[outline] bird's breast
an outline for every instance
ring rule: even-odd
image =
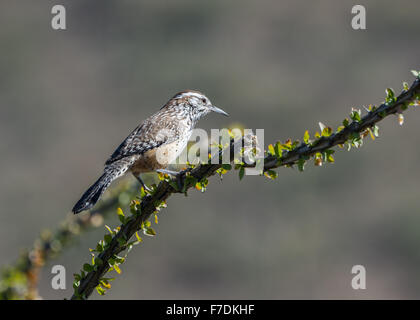
[[[160,146],[154,149],[150,150],[139,156],[135,163],[132,165],[131,170],[134,174],[138,174],[167,168],[170,164],[175,164],[177,158],[186,147],[191,134],[185,133],[187,134],[180,135],[178,139],[174,141]]]

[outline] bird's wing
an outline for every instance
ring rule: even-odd
[[[159,131],[155,122],[151,119],[146,121],[134,129],[130,134],[119,146],[104,164],[108,165],[114,162],[127,157],[138,154],[142,154],[149,150],[156,148],[166,143],[169,143],[175,140],[176,136],[170,126],[168,129]]]

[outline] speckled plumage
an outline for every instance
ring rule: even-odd
[[[198,91],[189,90],[178,93],[172,98],[157,112],[135,128],[113,153],[106,162],[103,175],[87,190],[76,204],[72,211],[76,213],[89,209],[95,204],[112,181],[130,171],[137,177],[142,173],[164,169],[175,160],[186,146],[194,128],[200,118],[212,111],[227,115],[225,112],[213,106],[208,98]]]

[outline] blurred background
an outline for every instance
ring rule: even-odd
[[[65,0],[57,1],[3,0],[0,5],[0,171],[0,265],[13,264],[21,248],[30,247],[42,229],[55,227],[70,214],[70,210],[81,194],[102,172],[104,162],[130,131],[177,92],[186,89],[200,89],[217,105],[229,113],[230,119],[211,114],[198,125],[202,128],[223,128],[238,122],[247,128],[264,128],[266,144],[290,138],[301,139],[306,128],[313,134],[318,129],[318,121],[336,128],[353,107],[382,103],[387,86],[400,92],[403,81],[412,82],[411,69],[420,69],[419,15],[420,5],[415,1],[304,1],[300,0],[222,1],[97,1]],[[277,181],[248,175],[240,183],[236,172],[229,173],[222,181],[213,176],[205,194],[192,190],[188,197],[173,195],[160,215],[156,238],[149,238],[131,251],[119,275],[104,299],[249,299],[363,299],[420,298],[420,179],[418,143],[420,112],[409,110],[403,128],[393,116],[380,123],[380,136],[374,143],[367,138],[362,149],[336,151],[336,164],[320,167],[308,166],[304,173],[281,167]],[[101,227],[81,235],[69,249],[45,266],[41,275],[39,292],[44,299],[70,298],[72,277],[90,257],[89,250],[103,236],[105,229]],[[51,27],[51,7],[56,4],[63,4],[67,11],[67,31],[54,31]],[[361,3],[367,8],[367,30],[354,31],[351,27],[351,7]],[[54,264],[63,264],[67,271],[67,291],[51,289],[51,269]],[[367,269],[367,290],[353,290],[351,268],[359,263]],[[116,214],[104,222],[112,227],[119,224]]]

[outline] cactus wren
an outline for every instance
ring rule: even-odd
[[[156,113],[148,118],[131,132],[129,136],[123,141],[106,162],[103,174],[81,197],[72,210],[75,214],[93,207],[112,181],[129,171],[136,177],[144,187],[144,182],[140,179],[140,174],[153,171],[165,171],[169,164],[173,163],[186,146],[191,134],[199,119],[206,115],[211,111],[228,116],[226,112],[214,106],[206,96],[198,91],[189,90],[178,93],[172,98]]]

